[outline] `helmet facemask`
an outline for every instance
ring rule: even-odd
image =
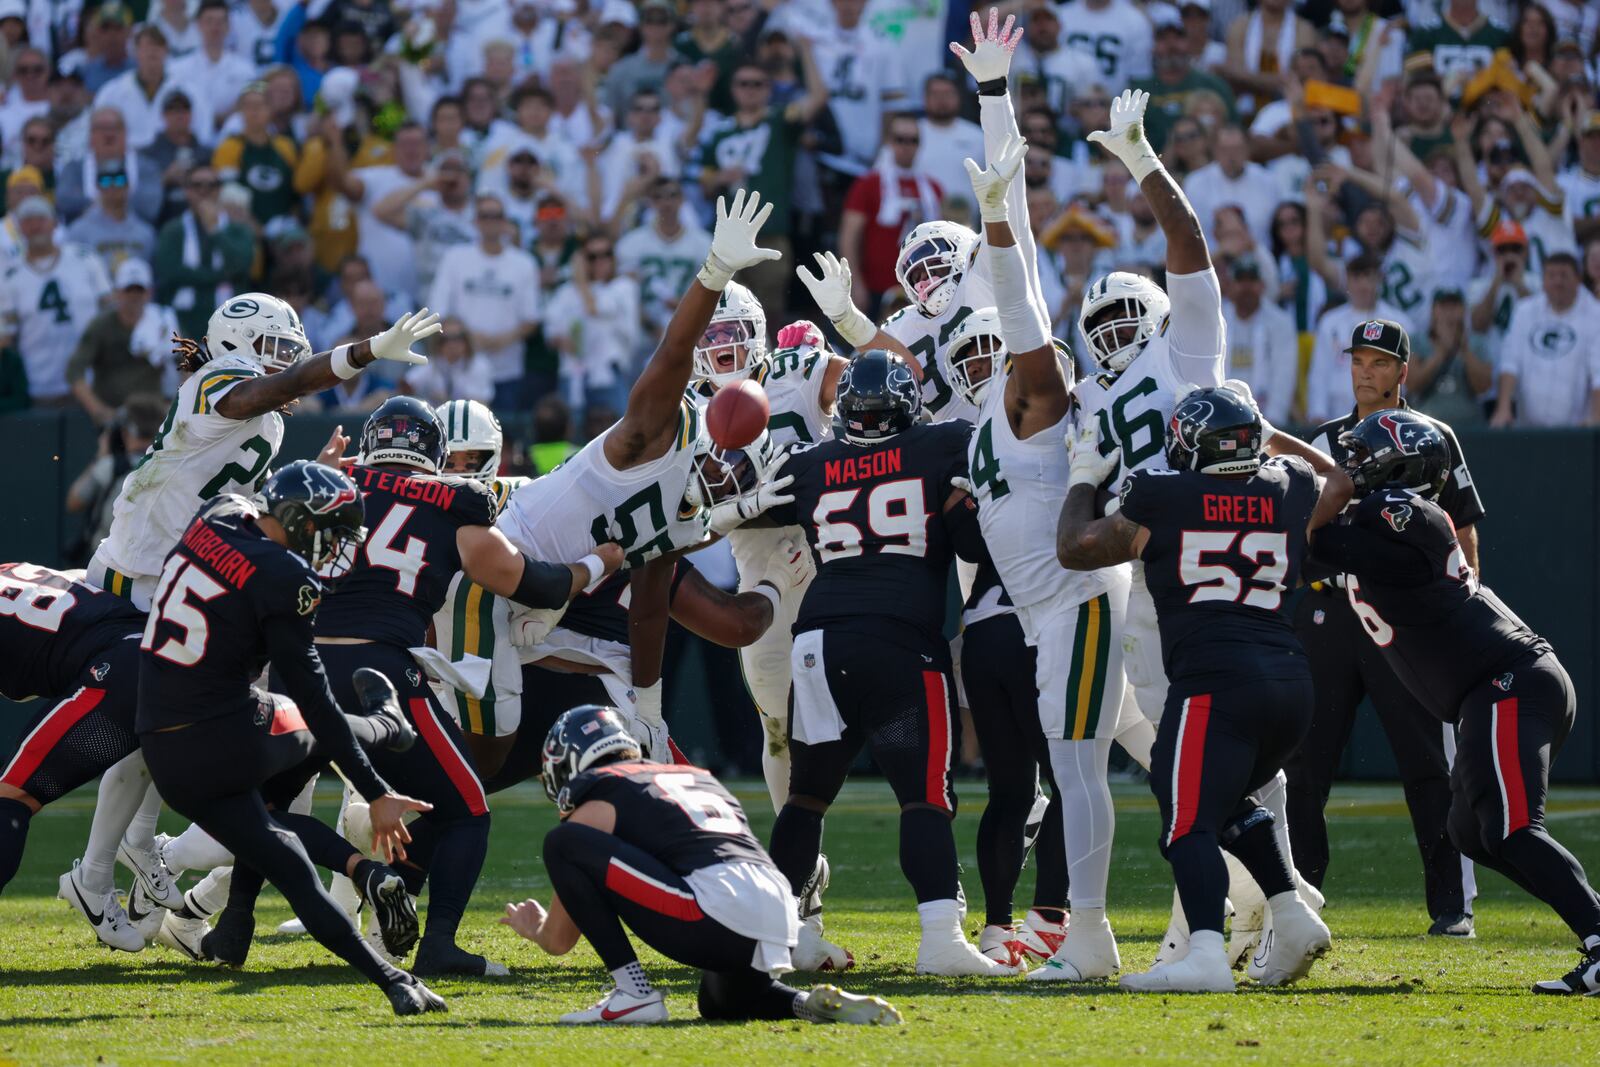
[[[1157,323],[1142,300],[1129,295],[1096,310],[1083,324],[1084,337],[1093,358],[1106,372],[1119,373],[1138,355],[1155,331]]]
[[[257,359],[270,374],[284,370],[310,355],[310,345],[304,338],[276,332],[260,333],[251,344]]]
[[[725,449],[708,439],[702,448],[697,449],[690,478],[685,488],[684,501],[692,508],[708,508],[754,491],[768,472],[770,457],[770,440],[764,431],[754,442],[742,449]]]
[[[336,580],[349,573],[355,562],[355,554],[366,540],[367,529],[363,526],[352,530],[346,527],[318,529],[312,534],[307,559],[318,576],[326,581]]]
[[[907,295],[923,314],[931,317],[941,315],[950,305],[964,275],[961,252],[956,243],[947,237],[935,236],[910,244],[899,255],[895,267],[896,276]]]
[[[460,448],[447,451],[445,463],[439,473],[463,477],[489,484],[497,478],[499,466],[499,453],[491,449],[476,449]]]
[[[711,382],[717,388],[749,377],[764,355],[765,341],[761,327],[753,320],[746,317],[711,321],[696,345],[693,353],[695,377]]]
[[[999,371],[1009,352],[999,334],[986,332],[974,335],[961,349],[950,355],[951,383],[957,393],[975,406],[981,406],[990,382]]]

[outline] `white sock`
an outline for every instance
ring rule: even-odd
[[[1106,911],[1104,907],[1075,907],[1071,909],[1072,922],[1081,927],[1097,927],[1106,922]]]
[[[155,827],[164,803],[152,782],[147,788],[143,800],[123,836],[123,842],[132,848],[143,851],[153,851]]]
[[[649,996],[653,991],[653,987],[639,962],[635,960],[610,972],[618,988],[631,996],[642,999]]]
[[[934,937],[952,938],[965,941],[960,924],[960,903],[954,899],[945,899],[918,903],[917,908],[924,940]]]
[[[1290,891],[1277,894],[1267,899],[1269,912],[1273,915],[1275,924],[1278,916],[1292,909],[1309,907],[1300,898],[1296,891]]]
[[[1220,931],[1202,930],[1191,933],[1190,941],[1190,956],[1209,955],[1225,959],[1223,935]]]
[[[102,894],[112,889],[116,852],[126,830],[144,800],[151,779],[141,752],[136,751],[117,763],[102,776],[89,836],[80,867],[80,882],[93,893]]]
[[[1062,821],[1069,881],[1069,904],[1074,914],[1083,909],[1104,909],[1115,821],[1111,795],[1107,779],[1107,765],[1111,744],[1110,739],[1064,740],[1050,739],[1048,745],[1057,789],[1062,797],[1062,810],[1072,814]]]
[[[170,840],[163,854],[167,866],[176,874],[188,870],[209,870],[231,864],[233,860],[232,854],[197,824],[192,824],[180,834]]]
[[[1178,891],[1174,888],[1172,909],[1169,930],[1181,939],[1186,939],[1190,937],[1190,932],[1185,912]]]
[[[1257,799],[1273,815],[1273,834],[1281,854],[1292,875],[1298,880],[1293,858],[1288,826],[1286,777],[1281,768],[1274,777],[1256,793]]]
[[[771,745],[764,736],[761,757],[763,773],[775,813],[781,810],[789,795],[790,775],[790,760],[788,748],[784,748],[777,754],[773,754]]]
[[[312,810],[315,788],[320,775],[313,775],[289,806],[289,812],[296,814],[310,814]]]
[[[192,910],[207,918],[219,911],[226,905],[231,885],[232,866],[221,866],[212,870],[186,894],[186,904],[192,903]]]

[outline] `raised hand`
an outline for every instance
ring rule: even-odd
[[[809,320],[801,319],[782,327],[778,332],[776,340],[778,348],[801,347],[811,347],[823,344],[823,336],[820,328]],[[797,273],[804,273],[797,269]]]
[[[717,291],[723,289],[736,271],[755,264],[781,258],[781,253],[775,249],[763,248],[756,244],[756,236],[772,211],[772,204],[762,205],[759,193],[741,190],[735,193],[731,211],[722,197],[717,200],[717,216],[710,253],[698,276],[704,287]]]
[[[852,298],[852,277],[848,262],[829,252],[813,254],[818,267],[818,275],[813,275],[803,267],[796,267],[797,276],[807,288],[818,307],[850,345],[859,348],[869,343],[877,335],[877,328],[855,305]]]
[[[1120,461],[1120,447],[1105,455],[1100,454],[1098,432],[1094,423],[1090,421],[1074,434],[1069,432],[1067,439],[1070,456],[1069,486],[1083,484],[1098,486],[1105,482]]]
[[[1007,77],[1013,54],[1024,33],[1020,27],[1014,30],[1015,15],[1007,16],[1003,28],[999,24],[998,8],[991,8],[986,30],[978,12],[972,12],[970,17],[974,46],[970,52],[957,42],[951,42],[950,49],[961,61],[968,72],[979,84]]]
[[[981,169],[972,158],[965,159],[964,164],[975,193],[982,220],[986,223],[1008,221],[1007,191],[1023,163],[1028,148],[1025,140],[1014,136],[1002,147],[989,167]]]
[[[439,316],[425,307],[418,311],[405,314],[387,330],[371,339],[370,348],[376,358],[417,365],[427,364],[428,357],[411,351],[411,346],[417,342],[440,332],[442,328]]]

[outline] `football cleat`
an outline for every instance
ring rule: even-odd
[[[925,933],[919,945],[916,973],[951,977],[966,976],[1010,977],[1019,973],[1017,966],[998,962],[980,953],[977,947],[966,941],[958,929],[953,937],[930,940]]]
[[[1227,957],[1230,967],[1236,969],[1243,966],[1260,940],[1266,917],[1266,900],[1253,880],[1243,879],[1230,886],[1230,897],[1233,907],[1227,951]]]
[[[504,965],[472,953],[445,939],[436,937],[431,939],[424,938],[421,942],[411,969],[413,974],[420,976],[453,975],[472,977],[501,977],[509,974],[509,969]],[[415,923],[415,915],[413,910],[411,922]]]
[[[1331,947],[1331,936],[1326,926],[1308,904],[1292,891],[1279,894],[1268,901],[1270,924],[1264,927],[1262,938],[1246,971],[1251,979],[1268,986],[1286,985],[1307,976],[1316,959],[1325,955]]]
[[[828,887],[830,879],[830,868],[826,855],[819,853],[813,872],[798,894],[799,916],[802,922],[822,913],[822,898]]]
[[[1183,958],[1188,952],[1190,940],[1190,932],[1177,891],[1174,889],[1172,910],[1169,926],[1163,935],[1153,966],[1174,963]]]
[[[1023,949],[1016,936],[1016,928],[1011,925],[986,925],[981,933],[978,946],[981,954],[994,961],[1014,967],[1023,961]]]
[[[390,752],[406,752],[416,743],[417,734],[400,709],[397,692],[391,681],[379,671],[363,667],[352,673],[351,682],[361,708],[361,714],[369,718],[388,720],[393,731],[391,738],[383,747]]]
[[[1031,981],[1086,981],[1112,977],[1120,968],[1120,958],[1114,934],[1108,922],[1102,917],[1096,922],[1087,921],[1080,910],[1077,922],[1072,923],[1058,949],[1041,967],[1026,976]]]
[[[176,884],[177,879],[164,863],[159,850],[149,850],[134,848],[125,841],[118,844],[117,859],[135,875],[138,883],[144,887],[146,897],[155,904],[168,909],[175,909],[182,906],[183,894]]]
[[[83,887],[79,876],[80,862],[75,860],[72,869],[60,876],[58,895],[89,922],[99,940],[112,949],[130,952],[140,952],[145,946],[145,939],[132,924],[114,888],[102,894],[95,894]]]
[[[147,944],[154,939],[163,923],[163,916],[167,910],[151,900],[145,890],[143,882],[137,879],[128,895],[127,912],[129,921]]]
[[[1600,996],[1600,939],[1590,937],[1588,946],[1579,949],[1583,954],[1576,967],[1560,978],[1541,981],[1534,984],[1532,992],[1539,994]]]
[[[242,967],[247,960],[253,937],[255,918],[253,913],[236,907],[226,906],[217,914],[217,923],[201,940],[202,958],[215,961],[231,967]]]
[[[590,1008],[561,1015],[559,1022],[568,1025],[589,1025],[594,1024],[627,1025],[657,1024],[666,1022],[669,1016],[660,990],[653,990],[645,997],[639,999],[614,986],[610,992]]]
[[[155,942],[175,951],[194,961],[204,961],[203,940],[212,929],[204,918],[185,918],[174,912],[164,910],[158,913],[163,916],[161,924],[154,937]]]
[[[1119,981],[1120,988],[1132,992],[1162,992],[1231,993],[1235,991],[1235,982],[1224,951],[1187,951],[1183,958],[1173,963],[1155,965],[1147,972],[1122,975]]]
[[[1428,935],[1464,939],[1475,939],[1475,924],[1473,915],[1469,912],[1443,914],[1434,920],[1428,931]]]
[[[402,979],[383,988],[397,1016],[403,1016],[448,1011],[446,1002],[411,974],[402,974]]]
[[[278,925],[275,932],[280,935],[293,936],[305,936],[307,932],[304,922],[295,916]]]
[[[800,1016],[814,1022],[831,1022],[862,1025],[898,1025],[904,1022],[901,1013],[881,997],[851,994],[831,985],[818,985],[809,992],[798,1009]]]
[[[362,897],[376,918],[385,948],[391,956],[404,958],[416,944],[419,934],[419,927],[415,904],[399,874],[386,865],[372,864],[367,869],[366,883],[362,888]]]
[[[797,971],[824,972],[849,970],[855,963],[853,956],[849,951],[823,938],[820,916],[814,915],[801,922],[797,946],[791,952],[791,961]]]
[[[1063,909],[1061,921],[1056,921],[1037,908],[1032,908],[1017,930],[1016,938],[1027,959],[1041,962],[1050,958],[1060,946],[1068,931],[1069,917]]]

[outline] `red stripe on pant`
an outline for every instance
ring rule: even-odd
[[[1502,790],[1505,815],[1504,837],[1529,825],[1527,797],[1520,761],[1518,730],[1518,698],[1509,698],[1493,704],[1496,771]]]
[[[473,815],[485,815],[489,810],[481,782],[462,757],[433,714],[429,701],[424,698],[413,698],[408,702],[413,723]]]
[[[608,864],[605,880],[606,888],[631,901],[659,914],[689,922],[698,921],[705,916],[693,896],[653,881],[614,858]]]
[[[1210,693],[1190,696],[1185,702],[1177,746],[1174,757],[1173,824],[1167,840],[1169,845],[1187,834],[1193,828],[1200,800],[1205,740],[1211,704]]]
[[[24,740],[19,750],[0,778],[0,783],[20,790],[65,734],[100,703],[107,691],[85,687],[53,708]]]
[[[297,705],[285,698],[274,704],[270,735],[275,736],[289,733],[305,731],[309,729]]]
[[[946,697],[944,676],[938,672],[923,671],[923,677],[929,728],[929,748],[925,786],[926,802],[943,810],[950,810],[948,779],[951,755],[950,718]]]

